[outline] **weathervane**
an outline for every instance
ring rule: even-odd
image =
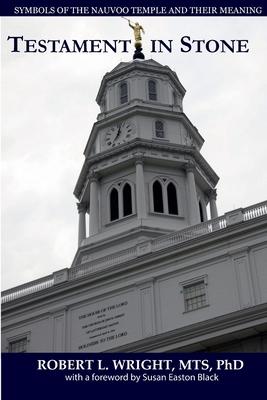
[[[142,38],[141,33],[143,33],[144,35],[145,32],[143,28],[138,22],[134,23],[129,19],[125,17],[121,17],[128,21],[129,25],[133,30],[134,31],[135,45],[135,52],[133,56],[133,59],[144,59],[145,57],[143,53],[142,52]]]

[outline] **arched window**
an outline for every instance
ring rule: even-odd
[[[119,203],[118,190],[115,188],[113,188],[110,194],[110,220],[113,221],[119,219]]]
[[[169,214],[178,215],[178,209],[177,194],[175,185],[171,182],[170,182],[167,187],[167,191],[168,207],[168,212]]]
[[[149,100],[151,100],[156,101],[157,99],[157,85],[155,80],[149,80],[148,83]]]
[[[120,104],[123,104],[128,102],[128,87],[126,82],[122,82],[124,83],[121,83],[119,89],[120,87]]]
[[[201,201],[199,201],[199,206],[200,220],[202,222],[204,222],[204,216],[203,209]]]
[[[162,121],[158,120],[156,121],[155,122],[155,136],[158,138],[164,138],[164,123]]]
[[[130,184],[126,183],[123,188],[123,216],[131,215],[132,213],[132,192]]]
[[[153,185],[153,194],[154,212],[164,213],[163,200],[162,186],[161,183],[159,181],[155,181]]]

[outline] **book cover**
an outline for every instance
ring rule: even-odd
[[[170,384],[170,371],[181,381],[185,369],[188,381],[217,381],[224,389],[234,375],[238,380],[251,373],[251,361],[240,357],[227,363],[220,358],[208,359],[206,354],[196,365],[196,357],[186,356],[187,362],[175,359],[173,368],[164,357],[165,352],[239,352],[265,355],[266,347],[266,194],[267,174],[265,166],[266,132],[266,19],[264,7],[232,4],[205,7],[193,4],[174,6],[170,3],[149,7],[128,5],[60,5],[18,4],[4,10],[2,20],[2,240],[2,353],[43,353],[44,363],[39,364],[39,380],[43,369],[58,372],[60,364],[47,364],[49,353],[69,353],[84,359],[90,353],[109,352],[122,353],[131,352],[133,364],[123,364],[124,356],[117,356],[118,361],[105,367],[95,358],[95,370],[87,366],[88,380],[92,379],[91,371],[102,377],[104,369],[117,370],[130,381],[132,372],[142,384],[159,381]],[[157,352],[161,354],[153,364],[136,364],[133,352]],[[86,380],[83,368],[62,368],[71,379]],[[11,391],[15,399],[18,392]]]

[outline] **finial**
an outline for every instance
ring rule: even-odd
[[[142,26],[137,22],[133,22],[129,19],[125,17],[121,17],[127,20],[129,25],[133,30],[134,31],[135,45],[135,49],[136,49],[133,56],[133,59],[145,59],[145,57],[143,53],[142,52],[142,40],[141,31],[144,35],[145,32]]]

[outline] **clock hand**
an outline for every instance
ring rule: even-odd
[[[118,129],[118,131],[116,137],[115,136],[114,141],[120,136],[121,132],[121,125]]]

